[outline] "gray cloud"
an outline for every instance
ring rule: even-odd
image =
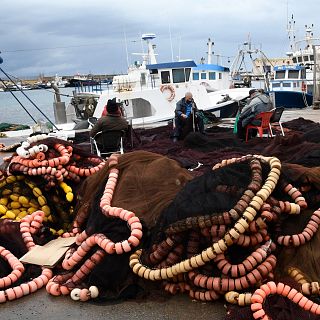
[[[288,14],[294,13],[297,21],[297,33],[302,37],[305,24],[317,23],[317,17],[320,7],[319,2],[308,0],[302,2],[282,0],[271,0],[267,1],[257,0],[200,0],[165,0],[154,2],[143,0],[128,1],[94,0],[87,2],[71,0],[57,0],[53,2],[34,0],[1,0],[0,11],[0,49],[4,62],[1,67],[11,74],[19,76],[36,76],[40,73],[51,75],[57,73],[61,75],[71,75],[77,73],[118,73],[125,72],[127,67],[126,47],[124,37],[126,35],[130,62],[142,59],[129,53],[142,51],[139,35],[149,32],[156,33],[158,61],[169,61],[171,57],[192,58],[197,61],[206,54],[207,37],[211,37],[215,42],[214,53],[230,58],[236,54],[238,46],[250,36],[253,42],[262,48],[269,57],[283,56],[288,49],[288,43],[286,31],[288,1]],[[319,25],[315,25],[315,34],[319,33]],[[171,54],[170,31],[173,51]]]

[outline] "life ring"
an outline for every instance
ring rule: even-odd
[[[170,92],[170,96],[166,99],[170,102],[174,99],[175,95],[175,90],[173,86],[171,85],[162,85],[160,88],[160,90],[163,94],[163,92],[168,90]]]
[[[206,82],[202,82],[199,84],[207,88],[208,87],[210,87],[210,85]]]

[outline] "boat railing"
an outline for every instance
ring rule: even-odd
[[[86,85],[85,85],[80,82],[77,82],[74,88],[76,93],[80,93],[89,92],[100,93],[105,90],[112,90],[112,84],[107,83],[103,83],[100,81],[94,84]]]
[[[136,91],[142,91],[148,89],[153,89],[161,86],[158,80],[152,77],[147,80],[140,79],[140,81],[136,81],[132,80],[133,81],[127,80],[114,80],[112,85],[113,89],[115,92]]]

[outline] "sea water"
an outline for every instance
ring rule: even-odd
[[[25,90],[23,95],[20,91],[6,92],[0,92],[0,123],[20,124],[29,125],[33,125],[40,120],[46,122],[50,121],[55,123],[53,103],[55,95],[53,89],[37,89],[35,90]],[[73,88],[59,88],[61,96],[61,101],[65,103],[66,107],[71,102]],[[24,94],[35,104],[41,112],[24,96]],[[21,103],[23,108],[19,103],[12,95],[13,93]],[[25,109],[29,112],[27,113],[24,109]]]

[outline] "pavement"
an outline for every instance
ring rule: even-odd
[[[46,319],[59,320],[63,319],[74,320],[82,319],[91,320],[104,320],[108,319],[117,320],[166,320],[197,319],[203,319],[224,320],[226,311],[222,302],[216,302],[204,303],[197,301],[193,301],[185,295],[174,296],[164,302],[151,301],[137,302],[133,301],[117,302],[118,303],[110,302],[101,304],[97,304],[92,302],[73,302],[70,297],[53,297],[46,293],[45,288],[41,290],[17,300],[4,303],[0,307],[1,319],[14,320],[41,320]]]

